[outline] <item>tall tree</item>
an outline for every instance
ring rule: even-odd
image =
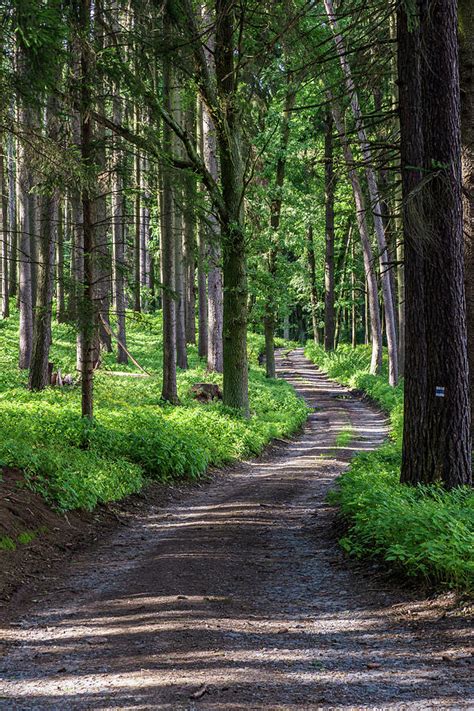
[[[442,481],[448,488],[471,482],[471,454],[469,388],[466,339],[466,313],[463,278],[459,69],[457,35],[457,0],[418,0],[416,14],[409,14],[403,5],[399,10],[399,49],[398,53],[404,201],[406,281],[406,337],[407,349],[403,454],[401,480],[410,484]]]
[[[176,313],[175,290],[176,248],[173,220],[173,209],[172,170],[169,164],[164,160],[161,171],[162,187],[161,209],[162,215],[161,252],[163,293],[162,298],[163,320],[163,375],[162,396],[164,400],[174,403],[178,402],[176,374]],[[163,61],[163,105],[169,116],[173,114],[173,101],[172,97],[173,85],[171,58],[167,53]],[[165,122],[163,126],[163,150],[166,154],[170,154],[172,145],[172,130],[169,124]],[[169,15],[165,12],[163,23],[165,40],[170,46],[171,36],[171,25]]]
[[[334,203],[335,181],[333,158],[333,121],[331,111],[328,110],[325,123],[325,143],[324,156],[325,178],[325,321],[324,342],[325,350],[329,351],[334,349],[335,343],[335,286],[334,253],[335,232],[334,219]]]
[[[461,129],[462,153],[463,208],[464,241],[465,259],[465,285],[467,308],[468,347],[471,401],[471,420],[474,421],[474,274],[474,9],[470,0],[459,0],[460,79],[461,83]]]

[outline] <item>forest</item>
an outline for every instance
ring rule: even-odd
[[[289,709],[320,708],[469,707],[468,625],[474,587],[474,512],[471,416],[474,407],[474,7],[471,0],[200,0],[0,0],[0,615],[7,645],[0,686],[7,708]],[[444,686],[427,659],[444,660]],[[8,625],[20,615],[31,635]]]

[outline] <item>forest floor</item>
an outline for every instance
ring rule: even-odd
[[[214,475],[209,483],[181,492],[178,498],[154,499],[130,512],[128,524],[102,535],[102,541],[81,550],[67,563],[51,568],[41,584],[19,593],[3,608],[0,709],[148,709],[199,710],[356,708],[383,709],[474,708],[469,622],[461,601],[451,594],[431,596],[412,588],[405,588],[375,567],[353,565],[337,545],[337,512],[325,502],[327,492],[355,452],[377,447],[386,435],[386,422],[377,410],[326,378],[297,350],[278,359],[278,370],[314,408],[303,433],[289,442],[276,442],[263,456]]]

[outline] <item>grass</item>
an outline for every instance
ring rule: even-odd
[[[347,447],[351,442],[353,438],[353,432],[352,428],[347,428],[338,433],[335,440],[336,447],[342,448]]]
[[[18,318],[15,313],[11,318],[0,322],[0,465],[18,467],[24,470],[30,487],[41,493],[52,506],[62,510],[81,508],[92,510],[97,504],[118,499],[140,490],[149,479],[165,482],[181,478],[196,478],[203,475],[209,465],[218,465],[259,453],[271,438],[288,435],[297,430],[307,418],[307,407],[285,381],[267,380],[257,361],[263,337],[250,335],[249,346],[251,365],[249,374],[251,418],[246,420],[219,402],[203,405],[190,397],[192,383],[205,380],[221,383],[221,375],[207,373],[195,347],[189,347],[189,370],[178,372],[178,388],[181,406],[171,406],[161,401],[162,326],[160,314],[128,317],[128,348],[151,377],[131,377],[113,374],[117,371],[138,372],[134,365],[124,366],[115,363],[115,354],[105,354],[102,365],[95,377],[95,418],[92,424],[80,418],[80,388],[48,388],[39,394],[27,390],[27,373],[18,373]],[[75,332],[71,326],[54,324],[50,359],[62,372],[75,374]]]
[[[411,577],[424,579],[437,585],[472,592],[474,588],[474,493],[466,487],[448,492],[438,485],[413,487],[399,484],[403,421],[403,383],[393,389],[388,385],[386,363],[380,376],[369,375],[370,348],[342,346],[333,353],[328,353],[311,343],[307,343],[305,354],[333,379],[365,392],[390,415],[391,440],[377,451],[361,454],[354,458],[350,468],[339,477],[336,489],[330,495],[331,500],[339,505],[348,526],[347,534],[339,542],[349,554],[359,557],[384,559],[391,567]]]

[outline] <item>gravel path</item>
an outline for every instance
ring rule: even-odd
[[[216,476],[210,485],[165,508],[153,507],[97,548],[76,556],[56,587],[34,601],[20,620],[2,629],[3,637],[11,645],[1,661],[0,709],[190,709],[231,711],[239,709],[294,710],[335,708],[370,709],[474,708],[474,700],[469,695],[471,660],[467,649],[469,626],[458,607],[449,605],[449,597],[421,599],[413,592],[399,591],[378,573],[349,564],[334,541],[334,510],[324,502],[327,492],[354,452],[379,446],[387,432],[383,416],[320,374],[298,350],[278,359],[279,375],[288,379],[314,408],[304,432],[290,443],[279,443],[266,455]],[[337,434],[351,430],[353,441],[344,448],[336,446]]]

